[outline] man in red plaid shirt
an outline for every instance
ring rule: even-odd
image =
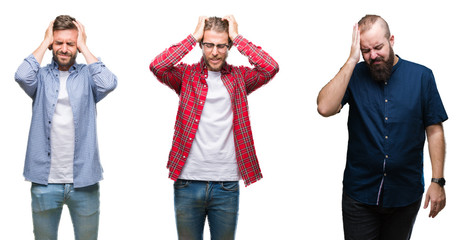
[[[174,195],[176,220],[179,239],[202,239],[205,218],[208,217],[212,239],[234,239],[236,229],[239,203],[239,190],[238,181],[242,178],[246,186],[260,180],[262,177],[255,151],[249,117],[247,95],[271,80],[279,70],[277,62],[261,49],[250,42],[238,33],[237,23],[232,15],[223,18],[213,17],[200,17],[195,32],[179,43],[172,46],[157,56],[150,65],[150,69],[161,82],[177,92],[179,96],[179,104],[172,146],[167,167],[170,171],[169,177],[174,180]],[[226,63],[228,51],[234,45],[243,55],[247,56],[254,68],[233,66]],[[199,63],[191,64],[177,63],[195,47],[198,42],[203,51],[203,57]]]

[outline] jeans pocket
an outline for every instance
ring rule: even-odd
[[[180,180],[178,179],[175,183],[174,181],[173,187],[174,185],[174,189],[182,189],[188,186],[189,185],[189,181],[187,180]]]
[[[228,182],[222,182],[221,184],[221,188],[226,191],[235,192],[239,190],[239,182],[237,181],[230,181]]]

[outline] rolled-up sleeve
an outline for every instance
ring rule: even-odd
[[[38,74],[37,74],[40,68],[40,64],[37,61],[33,54],[32,54],[25,58],[24,60],[17,70],[15,74],[15,80],[26,93],[27,94],[32,98],[33,98],[35,94],[37,89],[38,79]]]
[[[100,101],[117,87],[117,77],[100,61],[99,61],[92,64],[88,65],[89,70],[91,77],[92,75],[91,81],[96,102]]]

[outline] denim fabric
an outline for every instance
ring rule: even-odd
[[[76,240],[96,240],[98,235],[99,215],[100,212],[99,207],[99,183],[82,188],[74,188],[72,184],[55,184],[43,185],[32,183],[31,191],[32,203],[32,210],[34,230],[35,240],[57,240],[58,228],[63,207],[65,203],[69,209],[74,229]],[[65,238],[70,239],[70,237]]]
[[[410,239],[414,223],[421,204],[421,198],[417,201],[408,206],[392,208],[385,208],[381,206],[369,205],[364,204],[357,201],[348,196],[347,194],[343,193],[342,202],[343,221],[345,238],[347,240],[361,240],[365,239],[370,240],[406,240]]]
[[[211,239],[216,240],[227,240],[234,239],[236,230],[239,206],[239,185],[238,181],[221,182],[212,182],[185,180],[177,180],[174,184],[174,203],[178,236],[180,240],[199,240],[203,239],[203,234],[205,219],[207,216],[210,229]]]

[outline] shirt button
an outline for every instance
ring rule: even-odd
[[[198,119],[196,119],[195,122],[198,122]]]
[[[385,172],[384,174],[385,178],[387,175]]]
[[[386,104],[388,101],[386,98],[385,100]]]
[[[385,158],[388,158],[388,155],[385,155]]]
[[[385,136],[385,139],[388,139],[388,136]]]
[[[388,117],[385,117],[386,122],[388,119]]]
[[[204,103],[202,102],[204,101],[200,101],[200,104]]]

